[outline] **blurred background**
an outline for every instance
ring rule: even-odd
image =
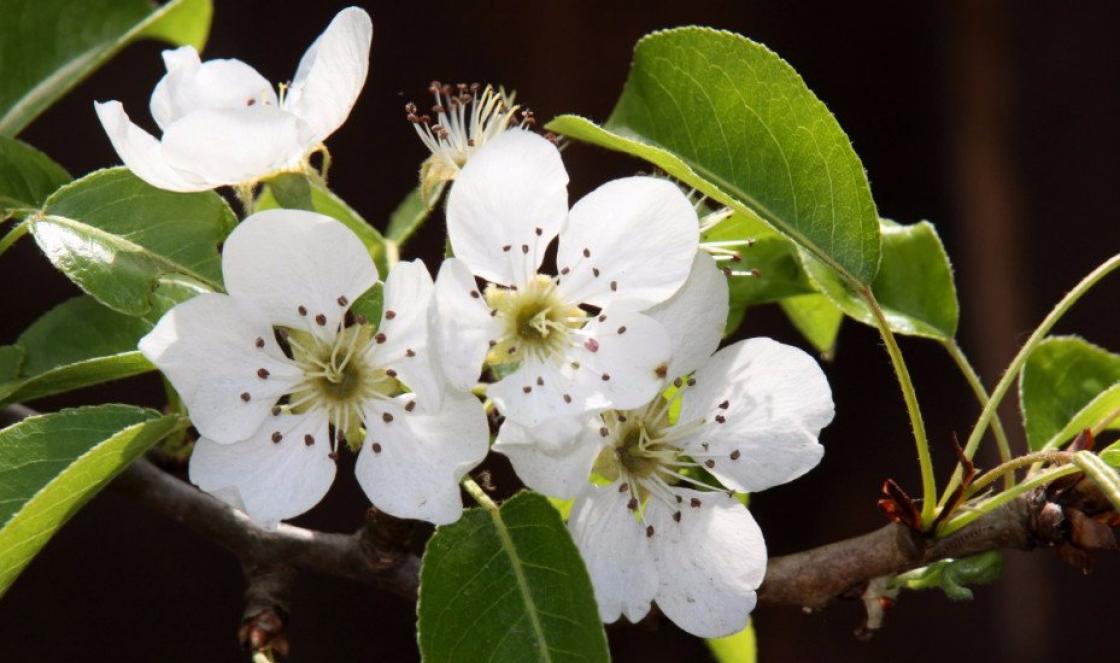
[[[865,164],[881,214],[905,223],[928,218],[938,226],[955,264],[962,305],[961,342],[990,384],[1049,307],[1086,272],[1118,250],[1120,67],[1115,37],[1120,18],[1119,4],[997,1],[821,3],[815,2],[538,2],[364,3],[375,23],[372,65],[367,85],[349,121],[328,141],[334,160],[330,184],[379,228],[416,180],[416,169],[426,154],[403,115],[408,100],[425,105],[429,80],[490,82],[514,88],[542,122],[565,111],[605,120],[621,90],[634,41],[654,29],[697,23],[736,31],[768,45],[792,64],[837,116]],[[0,603],[0,658],[6,661],[246,661],[235,640],[244,581],[233,556],[107,490],[56,536]],[[767,608],[755,612],[761,662],[823,660],[942,661],[963,655],[975,660],[1044,661],[1113,653],[1120,557],[1102,557],[1088,579],[1047,551],[1007,554],[1005,575],[996,585],[978,588],[971,603],[951,603],[938,592],[903,594],[882,632],[866,643],[852,637],[863,616],[856,602],[840,602],[818,614]],[[907,419],[885,354],[874,330],[846,320],[834,360],[824,366],[834,389],[838,417],[821,438],[828,451],[821,466],[798,482],[752,497],[752,507],[775,556],[859,534],[884,524],[875,506],[880,482],[891,476],[916,494],[919,484]],[[303,576],[298,585],[291,620],[292,661],[409,661],[417,659],[411,603],[332,579]],[[121,99],[136,121],[154,126],[146,112],[150,90],[162,74],[159,44],[132,45],[20,135],[77,175],[118,162],[93,113],[92,100]],[[206,57],[243,58],[273,82],[289,80],[304,49],[345,3],[218,0]],[[978,409],[947,356],[934,343],[902,338],[924,409],[940,477],[951,469],[950,435],[969,431]],[[0,343],[9,343],[36,317],[77,291],[25,240],[0,261]],[[615,661],[707,660],[706,647],[664,620],[608,628]],[[1057,329],[1120,351],[1120,286],[1114,279],[1095,289]],[[296,524],[346,532],[360,524],[366,504],[345,463],[329,497]],[[630,174],[642,166],[624,157],[576,144],[564,152],[574,200],[608,178]],[[159,405],[159,381],[149,376],[35,403],[41,409],[109,400]],[[767,335],[808,348],[773,306],[748,311],[742,335]],[[407,250],[435,262],[444,243],[438,217]],[[503,461],[491,459],[502,494],[518,488]]]

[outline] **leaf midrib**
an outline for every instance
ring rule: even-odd
[[[499,510],[495,508],[488,511],[493,521],[503,548],[510,559],[518,589],[526,606],[526,610],[544,663],[552,663],[547,637],[539,616],[535,601],[529,589],[528,582],[523,570],[520,556],[506,526]]]

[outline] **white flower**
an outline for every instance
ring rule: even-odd
[[[640,408],[604,411],[589,420],[575,443],[562,448],[539,441],[531,430],[506,422],[494,448],[510,458],[518,474],[528,486],[557,497],[576,497],[568,525],[587,564],[603,621],[612,623],[622,615],[635,622],[645,616],[653,600],[680,628],[702,637],[723,637],[744,628],[765,573],[766,551],[763,535],[747,509],[726,491],[753,492],[795,479],[816,465],[824,453],[816,438],[834,415],[829,385],[816,362],[803,351],[762,337],[741,341],[708,356],[717,344],[727,313],[727,286],[710,256],[699,254],[689,281],[677,296],[649,314],[661,320],[674,338],[674,368],[679,376],[696,371]]]
[[[428,346],[428,311],[434,285],[422,262],[399,262],[383,285],[383,314],[376,330],[349,310],[350,305],[378,281],[377,271],[363,244],[343,224],[319,214],[295,210],[270,210],[247,217],[226,240],[221,260],[227,294],[203,294],[175,306],[140,343],[140,350],[167,376],[187,405],[191,419],[201,435],[190,460],[191,481],[248,512],[253,519],[270,526],[307,511],[321,499],[334,479],[336,454],[341,442],[359,448],[356,472],[360,484],[375,506],[395,516],[448,524],[458,518],[462,509],[458,481],[487,454],[489,431],[481,403],[471,394],[443,393]]]
[[[474,153],[453,184],[447,206],[449,240],[456,257],[445,261],[436,280],[437,339],[441,366],[453,387],[467,390],[477,381],[484,359],[508,374],[487,388],[487,394],[508,419],[530,427],[597,409],[636,407],[648,401],[660,387],[670,353],[669,337],[658,323],[639,312],[668,298],[683,284],[698,247],[698,225],[694,209],[675,184],[653,178],[633,177],[612,181],[591,192],[568,211],[566,173],[555,145],[534,133],[513,129],[500,134]],[[558,235],[556,278],[538,273],[549,245]],[[478,289],[476,276],[491,284]]]
[[[413,102],[406,105],[406,116],[431,154],[420,169],[421,197],[430,206],[436,202],[445,183],[454,179],[472,154],[492,139],[511,127],[530,128],[535,125],[532,113],[514,104],[514,96],[488,86],[459,84],[454,87],[434,80],[429,87],[435,102],[430,111],[435,115],[434,124],[431,115],[421,113]]]
[[[102,124],[120,158],[133,173],[155,187],[176,191],[200,191],[227,185],[251,183],[279,171],[302,169],[306,157],[345,121],[367,77],[372,25],[367,12],[354,7],[342,10],[303,55],[291,85],[278,96],[272,85],[248,64],[235,59],[201,62],[195,48],[188,46],[162,53],[168,71],[153,90],[149,110],[163,134],[161,141],[131,122],[119,101],[94,104]]]

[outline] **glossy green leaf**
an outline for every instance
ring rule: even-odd
[[[780,306],[794,326],[826,360],[833,357],[837,338],[844,315],[827,297],[819,294],[811,294],[792,297],[780,301]]]
[[[139,39],[158,39],[176,46],[190,44],[200,51],[207,38],[213,9],[211,0],[173,0],[158,6],[149,0],[5,0],[0,12],[0,72],[0,135],[14,136],[48,107],[128,44]]]
[[[156,411],[123,405],[100,405],[33,417],[0,431],[0,596],[4,593],[23,569],[57,530],[95,494],[134,459],[181,423],[178,416],[162,416]]]
[[[524,491],[504,503],[499,511],[469,509],[457,523],[439,528],[428,543],[423,561],[418,609],[420,650],[425,663],[496,661],[543,662],[608,661],[607,647],[588,576],[578,552],[554,507],[544,497]]]
[[[221,274],[218,247],[235,225],[236,217],[222,198],[214,192],[178,193],[161,190],[147,184],[122,167],[94,172],[61,189],[48,200],[43,215],[33,219],[32,232],[38,244],[54,265],[86,292],[108,307],[129,315],[144,315],[153,309],[153,288],[169,275],[179,275],[213,290],[221,289]]]
[[[71,299],[54,308],[26,329],[12,346],[0,346],[0,358],[6,352],[19,359],[8,376],[0,368],[0,403],[25,401],[156,370],[137,350],[138,340],[152,328],[155,320],[170,307],[198,293],[198,289],[187,284],[164,283],[156,289],[156,307],[144,318],[125,315],[108,308],[86,295]]]
[[[753,620],[741,631],[735,634],[721,638],[714,638],[705,640],[714,659],[718,663],[754,663],[757,659],[757,646]]]
[[[579,116],[563,115],[546,125],[549,130],[650,161],[673,177],[741,213],[761,219],[854,282],[871,283],[878,268],[880,243],[877,213],[862,165],[834,117],[788,64],[767,48],[736,34],[706,28],[688,27],[652,33],[637,43],[628,80],[614,110],[602,128]]]
[[[1038,344],[1027,359],[1020,377],[1020,403],[1029,446],[1033,450],[1058,447],[1067,442],[1083,430],[1112,419],[1111,428],[1120,427],[1120,421],[1115,418],[1120,409],[1120,356],[1076,337],[1050,337]]]
[[[263,187],[254,207],[258,211],[277,208],[299,209],[317,212],[334,218],[345,225],[358,236],[374,259],[380,273],[384,278],[388,269],[387,262],[386,243],[384,237],[359,214],[344,201],[323,185],[296,173],[285,173],[273,178]]]
[[[422,200],[419,187],[410,192],[398,205],[392,214],[385,234],[388,239],[402,246],[426,220],[432,211]]]
[[[946,340],[955,337],[959,319],[959,308],[951,264],[934,226],[926,221],[904,226],[885,219],[881,223],[883,245],[880,268],[871,288],[891,329],[900,334]],[[862,297],[821,263],[805,255],[804,264],[811,279],[820,291],[849,316],[868,325],[876,326],[873,315]]]
[[[71,180],[70,175],[59,165],[41,152],[21,141],[0,135],[0,220],[8,210],[15,208],[39,208],[54,191]]]

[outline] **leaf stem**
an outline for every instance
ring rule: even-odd
[[[937,498],[934,471],[922,414],[908,369],[892,330],[887,322],[877,301],[869,286],[863,285],[858,289],[873,315],[898,380],[910,419],[917,451],[922,485],[922,508],[921,517],[923,525],[933,520],[935,503]]]
[[[1003,475],[1005,479],[1012,479],[1008,485],[1005,481],[1006,489],[1014,488],[1014,472],[1033,463],[1066,463],[1070,461],[1072,456],[1069,452],[1053,451],[1040,451],[1017,457],[1004,462],[981,475],[968,489],[968,495],[974,495]]]
[[[461,484],[463,487],[479,505],[488,511],[493,512],[498,511],[498,506],[473,479],[468,476],[462,480]]]
[[[30,225],[27,220],[23,220],[11,228],[0,240],[0,255],[3,255],[11,246],[28,232]]]
[[[1065,295],[1043,320],[1024,344],[1010,364],[997,384],[981,413],[964,447],[965,455],[971,458],[992,419],[999,404],[1010,388],[1032,351],[1066,312],[1090,289],[1105,276],[1120,267],[1120,253],[1113,256],[1084,277],[1070,292]],[[945,490],[945,494],[951,493],[960,482],[960,474],[956,471]]]
[[[945,537],[961,529],[984,515],[1040,486],[1062,477],[1081,472],[1081,468],[1073,465],[1065,465],[1041,473],[1016,485],[1011,489],[1003,491],[969,509],[960,515],[945,522],[939,527],[937,533],[937,537]]]
[[[942,343],[956,364],[982,407],[988,402],[989,396],[980,378],[955,339],[951,338]],[[1006,463],[1011,460],[1011,452],[1010,445],[1000,418],[997,413],[992,422],[992,426],[1001,463]],[[951,488],[944,493],[937,507],[942,509],[950,493]],[[1005,480],[1005,488],[1010,488],[1014,482],[1014,475],[1006,475]],[[976,449],[969,450],[965,448],[965,454],[970,460],[973,456]],[[958,483],[960,479],[960,467],[953,472]]]

